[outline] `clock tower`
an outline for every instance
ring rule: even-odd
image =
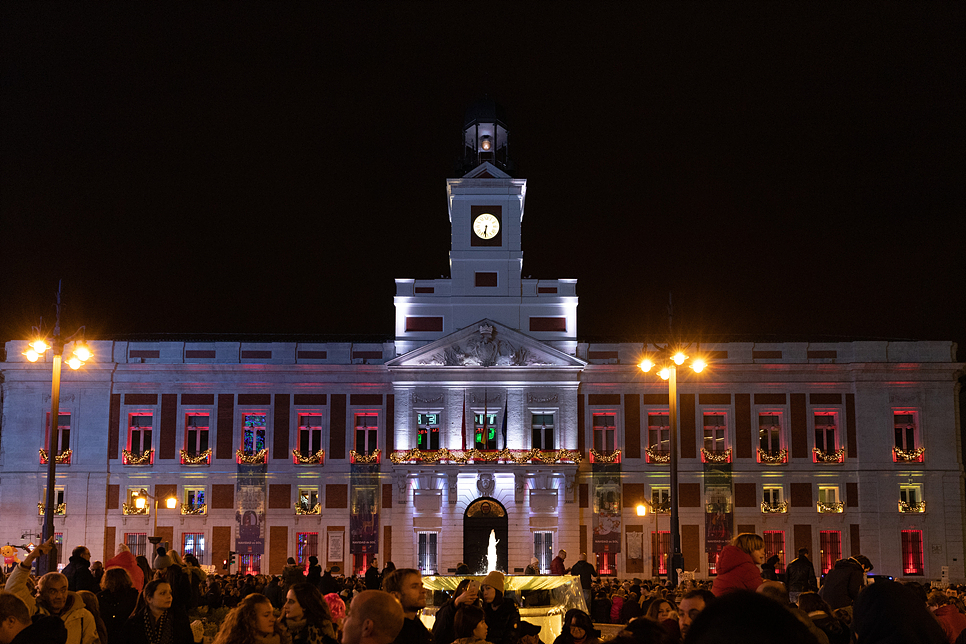
[[[397,279],[396,308],[396,345],[399,354],[485,319],[495,321],[544,341],[572,354],[576,349],[576,280],[550,280],[522,279],[522,226],[528,181],[511,176],[508,129],[501,109],[492,99],[484,98],[467,110],[462,131],[462,156],[459,169],[463,176],[447,180],[447,203],[451,232],[450,279],[424,280]]]

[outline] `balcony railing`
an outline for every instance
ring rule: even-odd
[[[295,515],[321,515],[321,503],[316,503],[312,506],[301,503],[295,503]]]
[[[210,465],[212,450],[209,448],[199,453],[192,453],[186,450],[180,450],[181,463],[185,465]]]
[[[788,463],[788,454],[787,449],[782,449],[775,451],[771,451],[765,450],[759,447],[757,453],[759,463],[770,465],[782,465]]]
[[[827,464],[834,463],[843,463],[846,456],[846,449],[843,447],[833,452],[826,452],[816,447],[813,450],[814,462]]]
[[[709,450],[705,448],[701,448],[702,461],[706,463],[730,463],[732,459],[732,449],[730,448],[723,450]]]
[[[181,504],[181,515],[202,515],[206,514],[207,510],[207,504]]]
[[[416,448],[405,451],[395,451],[388,456],[394,464],[409,463],[432,463],[449,462],[459,464],[486,462],[497,462],[519,464],[525,464],[537,461],[548,464],[568,463],[579,464],[582,459],[580,452],[566,449],[554,450],[539,450],[535,448],[528,450],[515,450],[505,449],[497,451],[483,451],[475,449],[463,450],[450,450],[444,447],[434,451],[423,451]]]
[[[325,454],[323,449],[318,450],[313,454],[304,455],[297,449],[292,449],[293,459],[293,463],[301,465],[324,465],[324,456]]]
[[[239,464],[258,465],[267,463],[267,459],[268,451],[266,447],[257,452],[250,454],[241,449],[236,450],[236,459]]]
[[[761,504],[761,511],[763,514],[780,513],[788,513],[788,503],[784,501],[777,503],[769,503],[764,500]]]
[[[69,465],[71,461],[72,451],[70,448],[57,454],[55,458],[56,464],[61,465]],[[48,465],[48,452],[44,449],[39,449],[40,464],[44,465]]]
[[[139,508],[136,504],[122,503],[122,513],[125,515],[147,515],[149,512],[147,504]]]
[[[840,501],[825,502],[819,501],[817,504],[817,511],[820,513],[844,513],[845,503]]]
[[[900,500],[898,503],[899,512],[906,513],[925,513],[925,502],[921,501],[917,503],[910,503]]]
[[[646,462],[653,464],[670,464],[670,451],[657,449],[657,445],[652,445],[645,449]]]
[[[140,453],[127,450],[122,450],[122,463],[126,465],[139,466],[151,465],[153,463],[154,449],[150,449]]]
[[[670,500],[666,501],[661,503],[652,503],[651,507],[653,512],[657,514],[670,514]]]
[[[898,447],[893,447],[894,462],[923,462],[924,448],[919,448],[911,450],[903,450]]]
[[[607,464],[616,464],[621,462],[621,450],[618,449],[611,452],[599,452],[595,449],[591,447],[590,454],[590,463]]]
[[[60,503],[55,506],[54,515],[62,516],[66,514],[66,503]],[[44,502],[38,502],[38,512],[41,517],[45,515],[46,506]]]
[[[380,462],[381,450],[377,448],[371,452],[357,452],[354,450],[350,450],[350,463],[361,464],[375,464]]]

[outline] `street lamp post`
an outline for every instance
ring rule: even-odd
[[[81,339],[74,342],[74,348],[67,362],[71,369],[78,369],[92,356],[83,339],[84,326],[67,338],[62,338],[60,326],[61,292],[59,284],[56,296],[56,318],[50,345],[43,338],[32,341],[24,354],[30,362],[35,362],[50,349],[53,357],[51,397],[51,414],[48,427],[47,462],[48,467],[42,540],[45,542],[54,535],[53,517],[56,511],[55,498],[56,466],[58,455],[57,447],[61,369],[65,347],[79,335]],[[38,570],[43,573],[56,571],[56,545],[54,551],[43,555],[38,565]]]
[[[147,538],[154,548],[154,553],[151,561],[153,566],[154,559],[157,557],[157,547],[161,540],[157,530],[158,512],[160,505],[159,499],[147,492],[143,487],[135,496],[134,502],[136,508],[141,509],[146,508],[148,498],[154,501],[153,522],[153,528],[152,535]],[[175,509],[177,505],[177,499],[173,496],[169,496],[165,501],[167,509]]]
[[[670,524],[672,555],[668,575],[673,588],[678,586],[678,570],[684,567],[683,554],[681,550],[680,535],[678,486],[678,441],[679,427],[678,423],[677,368],[690,358],[681,351],[676,351],[668,360],[659,372],[661,378],[668,381],[669,391],[670,469]],[[706,366],[705,360],[696,358],[691,361],[690,368],[699,374]],[[646,374],[656,365],[646,356],[639,366]]]

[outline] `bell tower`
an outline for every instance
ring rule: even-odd
[[[512,164],[509,157],[509,131],[502,110],[492,99],[484,98],[471,106],[466,113],[462,130],[462,152],[458,165],[459,177],[447,179],[447,203],[451,234],[449,279],[427,280],[396,279],[396,347],[399,354],[488,318],[573,354],[576,347],[576,280],[522,280],[522,224],[525,207],[527,180],[511,177]]]

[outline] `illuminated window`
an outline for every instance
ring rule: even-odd
[[[203,533],[184,533],[182,546],[184,555],[191,554],[195,556],[198,560],[199,564],[205,565],[205,539]]]
[[[317,506],[320,506],[320,499],[319,488],[316,486],[298,486],[298,508],[304,513],[314,513]]]
[[[822,574],[826,573],[831,569],[835,562],[841,558],[841,532],[834,530],[824,530],[820,532],[820,554]]]
[[[670,450],[670,434],[669,413],[653,413],[648,415],[648,443],[650,448],[661,454],[667,454]]]
[[[431,575],[437,573],[438,532],[418,532],[418,566],[421,572],[425,575]]]
[[[66,512],[66,496],[64,486],[54,486],[54,514],[63,516]],[[44,511],[46,508],[47,492],[47,488],[44,486],[41,502],[44,506]]]
[[[438,413],[417,413],[417,446],[420,451],[434,451],[439,449],[439,422],[440,418]]]
[[[244,575],[250,574],[255,575],[260,574],[260,566],[261,554],[238,554],[239,564],[239,572]]]
[[[826,486],[820,485],[818,489],[818,500],[820,504],[830,505],[839,503],[839,486]]]
[[[825,453],[830,454],[838,450],[837,431],[837,420],[835,412],[819,412],[814,415],[815,439],[815,447]]]
[[[54,536],[55,540],[57,556],[57,564],[62,564],[64,559],[64,549],[63,544],[64,542],[63,533],[55,532]]]
[[[206,509],[206,495],[204,487],[186,487],[184,489],[184,509],[185,513],[203,513]]]
[[[186,416],[186,439],[185,450],[190,457],[195,457],[209,449],[209,414],[205,413],[191,413]]]
[[[125,533],[124,537],[124,541],[133,556],[146,556],[147,540],[147,533]]]
[[[760,449],[769,454],[776,454],[782,449],[780,415],[776,413],[764,413],[759,415],[759,445]]]
[[[307,457],[315,454],[322,449],[322,416],[319,414],[299,414],[298,421],[299,425],[298,436],[298,450],[303,457]]]
[[[70,441],[71,419],[70,413],[59,413],[56,433],[54,437],[54,448],[57,455],[60,455],[70,449]],[[50,444],[50,412],[46,413],[46,434],[43,449],[47,450]]]
[[[726,439],[727,430],[726,421],[724,414],[716,413],[711,413],[703,415],[704,427],[704,449],[710,452],[719,453],[725,452],[727,448]]]
[[[598,453],[607,454],[614,452],[616,448],[616,426],[614,413],[601,413],[593,415],[593,424],[594,448]]]
[[[537,558],[541,574],[549,574],[551,563],[554,557],[553,543],[554,539],[554,533],[550,531],[533,532],[533,556]]]
[[[497,419],[496,414],[474,414],[474,445],[477,450],[497,450],[497,445],[496,433]]]
[[[309,564],[308,559],[311,556],[318,556],[318,532],[298,532],[297,537],[296,560],[298,564],[307,570]]]
[[[357,553],[352,555],[352,565],[351,569],[353,575],[364,576],[368,568],[369,560],[375,556],[373,553]]]
[[[904,412],[896,412],[894,415],[894,423],[895,445],[898,449],[909,452],[917,449],[917,436],[915,418],[914,413]]]
[[[598,571],[600,575],[616,575],[616,553],[609,553],[599,552],[601,553],[596,553],[597,557]]]
[[[368,455],[373,453],[377,449],[378,429],[378,417],[376,413],[357,413],[355,416],[355,451],[361,455]]]
[[[150,413],[136,413],[129,416],[129,438],[128,449],[132,456],[136,458],[142,456],[152,448],[153,415]]]
[[[554,450],[554,414],[533,414],[531,423],[532,433],[532,438],[531,447],[535,449],[546,450]]]
[[[780,508],[784,499],[783,498],[783,487],[779,486],[763,486],[762,490],[763,496],[763,503],[768,507],[775,509]]]
[[[916,506],[923,500],[921,486],[910,484],[908,485],[900,485],[900,501],[910,506]]]
[[[671,549],[671,536],[669,531],[659,531],[657,532],[652,532],[652,576],[667,575],[669,566],[669,560]]]
[[[774,555],[779,555],[779,561],[776,567],[779,574],[784,574],[785,566],[785,538],[784,531],[772,530],[765,530],[762,535],[765,543],[765,548],[766,560]]]
[[[252,456],[256,455],[266,448],[266,414],[243,414],[243,454],[247,456]]]
[[[921,530],[902,530],[901,535],[902,558],[903,572],[906,575],[924,575],[923,538]]]
[[[659,513],[668,513],[670,510],[670,486],[651,486],[651,499],[653,511]]]

